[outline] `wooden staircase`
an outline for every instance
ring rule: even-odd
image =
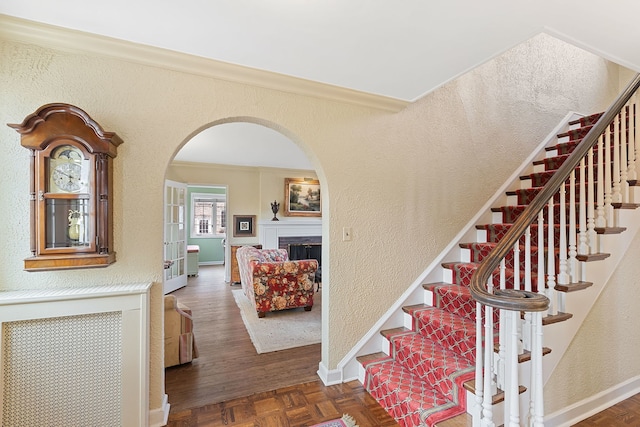
[[[482,403],[475,399],[477,344],[481,328],[476,322],[476,315],[485,316],[485,312],[477,313],[477,304],[470,289],[471,278],[482,262],[489,255],[529,204],[569,156],[602,115],[597,114],[568,121],[567,129],[556,134],[556,138],[544,148],[544,156],[532,162],[530,168],[519,177],[519,188],[509,189],[501,199],[503,203],[491,208],[490,221],[476,224],[475,241],[462,240],[458,243],[457,258],[442,262],[438,273],[429,276],[443,278],[423,284],[424,303],[403,306],[403,326],[381,329],[382,351],[358,356],[357,360],[362,366],[360,378],[368,392],[403,426],[471,426],[472,414]],[[572,320],[573,314],[563,311],[567,294],[587,290],[594,284],[586,280],[554,280],[550,282],[543,276],[540,281],[536,275],[540,261],[546,265],[546,273],[556,275],[567,261],[562,259],[560,246],[571,233],[572,224],[565,223],[562,205],[575,204],[576,211],[589,209],[588,205],[580,204],[580,197],[585,198],[586,191],[580,191],[579,186],[570,202],[557,194],[543,214],[547,219],[552,216],[551,226],[532,223],[530,227],[530,243],[525,250],[524,236],[505,258],[500,268],[493,271],[491,280],[507,289],[522,289],[525,276],[532,292],[547,295],[552,301],[552,308],[541,317],[543,326]],[[500,310],[492,310],[494,347],[496,354],[504,351],[498,341],[501,318]],[[574,257],[581,263],[597,263],[609,257],[608,253],[592,252]],[[623,233],[626,227],[606,225],[594,228],[599,235]],[[535,247],[540,230],[555,243],[554,249]],[[640,204],[627,201],[611,204],[614,209],[636,209]],[[525,346],[518,354],[518,363],[529,363],[530,355]],[[492,405],[499,404],[503,399],[502,389],[494,387]],[[633,125],[635,115],[626,109],[627,122],[626,129]],[[541,354],[548,355],[554,350],[544,346]],[[529,384],[521,385],[518,392],[525,393]]]

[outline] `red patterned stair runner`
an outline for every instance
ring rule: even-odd
[[[407,309],[413,320],[412,330],[392,334],[388,337],[391,345],[391,356],[361,362],[365,369],[365,389],[404,427],[426,426],[431,427],[437,423],[466,412],[466,394],[462,383],[473,379],[475,374],[475,303],[469,291],[470,278],[482,259],[487,256],[509,229],[517,217],[585,135],[602,113],[580,119],[581,127],[558,136],[569,136],[569,141],[555,146],[558,155],[535,163],[544,165],[546,171],[528,175],[533,188],[513,190],[506,194],[518,195],[517,206],[499,207],[493,210],[502,213],[503,223],[478,225],[477,229],[486,231],[486,242],[460,243],[461,248],[470,250],[470,262],[455,262],[443,264],[444,269],[451,269],[452,283],[431,284],[427,287],[434,293],[434,307]],[[538,249],[535,245],[538,233],[538,224],[531,224],[531,253],[532,271],[536,271]],[[515,271],[513,253],[505,259],[507,287],[513,286]],[[560,227],[555,222],[555,241],[559,241]],[[534,273],[531,282],[536,292],[537,279]],[[493,318],[496,325],[499,317],[497,309]],[[545,225],[544,236],[546,241],[547,229]]]

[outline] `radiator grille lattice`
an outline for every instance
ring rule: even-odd
[[[3,323],[2,378],[3,383],[2,410],[2,427],[75,426],[121,426],[122,381],[122,311],[92,314],[19,321]]]

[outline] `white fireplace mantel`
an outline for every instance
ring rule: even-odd
[[[273,249],[279,247],[279,239],[282,237],[322,236],[322,223],[321,219],[313,220],[297,221],[293,220],[267,221],[263,221],[259,223],[259,243],[266,249]]]

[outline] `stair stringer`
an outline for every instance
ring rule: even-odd
[[[422,284],[442,281],[446,280],[447,271],[442,267],[442,263],[461,260],[463,250],[459,247],[459,243],[479,240],[476,225],[491,223],[493,216],[492,207],[506,204],[507,199],[506,194],[507,190],[520,187],[520,176],[533,172],[534,168],[533,162],[546,156],[545,148],[557,144],[557,134],[567,131],[570,127],[569,123],[586,115],[570,111],[532,152],[469,222],[462,229],[451,242],[429,265],[396,301],[391,306],[387,311],[356,344],[337,365],[336,372],[331,372],[333,378],[340,377],[342,382],[358,379],[363,383],[364,377],[364,371],[356,358],[363,355],[382,351],[389,355],[388,341],[380,334],[382,330],[404,326],[411,329],[408,323],[409,316],[405,316],[402,307],[415,304],[425,304],[432,305],[432,293],[423,289]],[[319,372],[326,372],[328,377],[328,371],[321,366]]]

